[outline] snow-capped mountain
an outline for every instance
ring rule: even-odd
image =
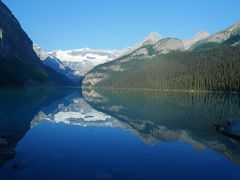
[[[101,63],[103,63],[116,57],[119,55],[120,55],[120,51],[116,50],[103,50],[99,49],[81,48],[83,49],[68,50],[64,51],[60,50],[53,51],[48,53],[50,54],[62,60],[62,61],[75,62],[79,62],[90,61],[95,65]]]
[[[186,50],[190,49],[191,46],[199,41],[200,41],[208,37],[209,37],[209,33],[206,31],[201,31],[196,34],[190,39],[184,41],[184,45]]]
[[[33,48],[38,57],[41,59],[44,65],[48,66],[58,72],[64,75],[73,80],[79,80],[80,77],[76,76],[74,71],[67,66],[62,63],[62,61],[55,57],[47,53],[44,49],[39,46],[35,44],[33,44]]]
[[[34,44],[34,49],[36,53],[39,57],[44,63],[57,71],[62,73],[73,79],[73,77],[81,77],[85,75],[92,69],[96,66],[116,59],[122,56],[132,53],[137,50],[140,51],[142,47],[148,45],[152,45],[155,47],[159,47],[158,42],[163,42],[163,38],[159,34],[155,32],[151,32],[147,37],[128,48],[120,50],[109,50],[95,49],[85,48],[70,50],[55,50],[50,52],[46,52],[45,50]],[[202,38],[206,37],[207,33],[203,32],[198,34],[191,40],[185,42],[186,46],[190,46],[197,41],[201,40]],[[183,48],[179,48],[184,51],[184,46]],[[169,43],[166,44],[169,46]],[[169,47],[170,49],[173,47]]]
[[[126,49],[120,50],[109,50],[95,49],[85,48],[70,50],[62,51],[64,50],[55,50],[47,53],[49,57],[50,56],[55,57],[60,60],[63,64],[64,66],[68,67],[73,70],[75,75],[78,76],[83,76],[92,69],[96,66],[113,60],[118,58],[124,55],[128,54],[145,45],[150,45],[154,44],[160,40],[161,39],[162,39],[158,33],[153,33],[152,31],[146,38],[130,47]],[[46,58],[46,53],[41,51],[40,51],[39,55],[43,58]]]
[[[100,64],[107,63],[105,62],[111,61],[117,58],[121,55],[121,51],[115,50],[102,50],[86,48],[81,48],[83,49],[68,50],[64,51],[60,50],[57,50],[47,53],[61,60],[64,65],[70,68],[75,71],[75,75],[82,76],[84,75],[90,70],[96,66]]]

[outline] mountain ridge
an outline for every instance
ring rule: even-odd
[[[191,50],[197,49],[201,49],[202,47],[207,45],[208,49],[210,46],[210,48],[215,47],[222,43],[233,36],[238,35],[240,34],[240,21],[238,22],[237,22],[225,29],[221,31],[219,31],[197,42],[190,47]]]
[[[232,91],[236,92],[240,91],[240,87],[239,82],[240,72],[237,67],[239,66],[239,54],[240,46],[238,45],[240,41],[240,36],[238,33],[239,24],[236,24],[227,29],[214,34],[208,37],[202,39],[202,35],[199,41],[195,40],[191,41],[192,46],[198,46],[198,44],[206,45],[206,47],[198,49],[192,49],[186,50],[183,41],[175,38],[167,38],[159,40],[156,44],[142,47],[133,53],[117,59],[111,62],[97,66],[85,76],[82,87],[85,88],[103,87],[112,88],[137,88],[175,90],[192,90],[215,91]],[[207,43],[205,44],[206,40],[211,39],[213,36],[222,37],[223,40],[215,46],[211,46]],[[227,36],[222,36],[223,32],[228,32]],[[205,32],[204,36],[208,36]]]
[[[130,47],[125,49],[119,50],[115,49],[111,50],[99,49],[83,48],[68,50],[55,50],[47,52],[36,44],[33,47],[33,48],[39,57],[43,62],[46,65],[63,74],[64,74],[72,79],[74,79],[77,77],[81,78],[83,76],[92,69],[96,66],[102,64],[109,62],[123,56],[133,52],[145,45],[152,45],[156,43],[163,38],[156,32],[152,32],[142,40],[136,43]],[[68,75],[58,67],[51,65],[55,62],[50,62],[52,58],[52,61],[60,61],[59,64],[61,64],[65,69],[67,68],[73,71],[72,73],[73,77]],[[45,60],[47,59],[48,61]]]
[[[55,57],[49,54],[42,48],[36,44],[33,44],[33,49],[39,58],[40,58],[44,65],[49,67],[61,74],[74,81],[78,81],[83,78],[81,76],[79,77],[74,74],[74,71],[64,64],[63,65],[62,61]]]

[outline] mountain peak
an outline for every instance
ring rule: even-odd
[[[158,42],[158,41],[162,39],[162,38],[158,33],[154,32],[150,32],[148,36],[141,42],[139,43],[142,43],[144,45],[154,44]]]
[[[201,41],[201,40],[206,38],[210,36],[208,32],[204,30],[202,30],[197,33],[190,39],[184,41],[184,45],[186,50],[188,50],[191,46],[199,41]]]
[[[238,30],[239,28],[240,30],[240,21],[239,21],[234,24],[228,29],[226,30],[233,32]]]
[[[160,34],[156,32],[150,32],[148,36],[146,37],[149,39],[157,39],[161,38]]]
[[[143,40],[136,43],[132,46],[127,49],[126,49],[122,51],[122,55],[124,55],[129,54],[138,49],[146,45],[153,45],[157,43],[158,41],[162,39],[162,38],[158,33],[154,32],[150,32]]]

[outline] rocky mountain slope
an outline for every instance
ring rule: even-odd
[[[81,79],[82,77],[83,76],[79,76],[75,75],[75,71],[71,69],[71,68],[67,66],[60,60],[54,56],[53,56],[49,54],[42,48],[35,44],[34,43],[33,48],[38,57],[42,60],[43,64],[51,68],[72,80],[77,81]]]
[[[90,70],[94,67],[100,64],[102,64],[111,61],[115,59],[121,55],[121,52],[116,50],[102,50],[86,48],[82,48],[84,49],[67,50],[67,51],[58,50],[47,53],[49,54],[49,56],[55,57],[61,61],[63,65],[69,68],[74,71],[75,76],[83,76]]]
[[[239,25],[235,24],[230,28],[203,39],[202,38],[207,35],[206,33],[200,34],[184,44],[184,42],[178,39],[170,38],[162,39],[152,45],[145,45],[129,54],[121,57],[111,62],[97,66],[86,75],[83,83],[83,87],[91,87],[126,88],[171,89],[184,90],[200,90],[223,91],[240,91],[239,79],[240,75],[239,66],[240,68],[239,54],[240,46],[236,44],[240,41],[239,34]],[[220,36],[222,40],[218,42],[218,45],[211,48],[204,49],[200,48],[198,52],[194,47],[195,47],[204,42],[220,38],[215,38]],[[187,45],[189,49],[185,49]],[[225,34],[224,38],[222,34]],[[197,43],[196,41],[200,39]]]
[[[53,70],[49,69],[46,70],[45,67],[36,55],[32,48],[33,44],[31,40],[22,28],[18,21],[12,13],[4,3],[0,0],[0,63],[0,86],[22,86],[36,84],[46,84],[53,83],[53,81],[57,79],[57,84],[71,84],[71,81],[66,78]]]
[[[172,51],[186,51],[186,50],[190,51],[196,48],[200,44],[204,44],[209,41],[209,42],[213,42],[221,37],[225,40],[230,36],[231,32],[237,32],[236,29],[238,26],[236,23],[234,26],[224,31],[215,34],[210,36],[208,32],[204,31],[199,32],[191,38],[187,40],[183,41],[179,39],[173,38],[167,38],[163,39],[159,34],[155,32],[151,32],[147,37],[140,41],[134,44],[128,48],[120,50],[102,50],[86,48],[71,50],[61,51],[63,50],[57,50],[47,53],[48,56],[52,57],[53,62],[55,58],[61,61],[64,66],[69,68],[74,71],[74,76],[83,76],[85,75],[96,66],[106,63],[125,56],[131,57],[136,56],[151,56],[154,54],[166,54]],[[42,55],[46,56],[46,52]],[[48,59],[48,63],[52,59]],[[51,63],[47,64],[51,66]]]
[[[161,39],[162,39],[158,33],[151,32],[147,37],[128,48],[121,50],[107,50],[95,49],[85,48],[70,50],[62,51],[64,50],[56,50],[49,52],[47,52],[42,48],[35,44],[33,47],[34,50],[38,56],[43,62],[46,65],[52,68],[58,72],[63,74],[68,77],[74,80],[81,78],[88,72],[96,66],[102,64],[106,63],[133,52],[145,45],[152,45],[156,43]]]
[[[166,54],[172,51],[184,51],[185,49],[183,42],[181,40],[172,38],[165,38],[167,39],[163,39],[154,44],[153,49],[154,47],[155,53],[156,54]]]
[[[151,32],[149,35],[142,40],[138,42],[137,42],[128,48],[125,49],[121,51],[121,55],[127,55],[132,53],[138,49],[139,49],[144,46],[150,45],[154,45],[155,44],[163,38],[159,35],[159,34],[155,32]]]
[[[203,39],[197,42],[190,47],[191,50],[196,49],[207,49],[218,46],[219,45],[225,41],[229,40],[230,39],[237,41],[235,43],[238,42],[239,42],[240,38],[239,39],[240,29],[240,22],[237,22],[228,28],[222,31],[218,32]],[[233,44],[235,44],[234,43],[230,43]]]
[[[184,41],[184,45],[186,50],[188,50],[196,43],[202,40],[207,38],[208,36],[209,38],[209,33],[206,31],[201,31],[199,32],[190,39]]]
[[[108,50],[94,49],[86,48],[71,50],[64,51],[60,50],[56,50],[48,53],[48,54],[61,60],[62,63],[66,66],[73,70],[74,70],[76,76],[82,76],[84,75],[96,66],[102,64],[106,63],[133,52],[134,51],[145,45],[150,45],[154,44],[160,40],[161,38],[159,34],[155,33],[150,33],[148,36],[139,42],[128,48],[121,50]]]

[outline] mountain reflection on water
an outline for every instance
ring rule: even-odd
[[[56,89],[52,90],[40,89],[25,92],[25,90],[6,90],[0,92],[0,169],[9,161],[13,160],[16,155],[16,149],[18,142],[24,139],[25,135],[31,128],[38,127],[43,121],[55,124],[60,124],[85,127],[116,127],[127,131],[139,138],[150,148],[162,142],[183,142],[192,145],[194,151],[202,151],[205,149],[211,149],[223,155],[238,165],[240,162],[240,140],[229,137],[216,131],[215,125],[227,125],[227,119],[232,117],[236,118],[240,118],[240,97],[236,94],[200,93],[152,91],[128,90],[111,90],[107,89],[87,90],[83,90],[83,97],[80,89]],[[72,144],[70,148],[74,149],[76,144]],[[12,168],[18,168],[17,162]]]
[[[36,114],[38,114],[40,110],[52,103],[63,103],[66,96],[72,93],[72,89],[56,90],[51,90],[51,91],[44,89],[39,89],[30,91],[22,90],[23,89],[18,90],[8,89],[0,91],[0,167],[8,160],[14,159],[15,155],[15,149],[18,142],[23,138],[25,134],[31,127],[31,123],[35,118]],[[80,90],[78,96],[81,96]]]
[[[94,108],[113,117],[118,119],[125,127],[138,136],[146,143],[152,145],[159,143],[161,141],[168,142],[172,142],[180,140],[189,143],[196,149],[200,151],[206,147],[216,151],[226,156],[238,164],[240,163],[240,141],[234,138],[231,138],[216,131],[215,125],[227,125],[227,119],[232,117],[236,118],[240,118],[240,99],[239,95],[235,94],[205,93],[174,92],[158,91],[124,90],[99,89],[95,90],[90,90],[84,89],[83,95],[89,104]]]

